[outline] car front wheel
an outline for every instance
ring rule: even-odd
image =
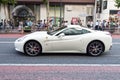
[[[42,49],[40,45],[37,41],[29,41],[25,44],[24,48],[24,52],[28,55],[31,56],[35,56],[39,55],[42,51]]]
[[[101,55],[102,52],[103,54],[104,48],[104,44],[103,46],[102,42],[98,41],[94,41],[90,43],[87,48],[87,53],[92,56],[97,56]]]

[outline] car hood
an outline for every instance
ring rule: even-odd
[[[47,37],[47,34],[48,36],[47,31],[37,31],[39,32],[35,32],[28,35],[26,36],[45,36],[46,35]]]

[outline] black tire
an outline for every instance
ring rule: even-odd
[[[102,42],[98,41],[94,41],[90,43],[87,48],[87,53],[92,56],[97,56],[101,55],[104,51],[104,46]]]
[[[30,56],[35,56],[39,55],[42,51],[41,45],[36,41],[32,40],[33,41],[28,41],[24,46],[24,50],[25,54],[29,55]]]

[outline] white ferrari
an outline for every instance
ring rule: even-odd
[[[14,44],[15,44],[15,48],[16,50],[26,54],[30,56],[36,56],[42,53],[49,53],[53,52],[58,53],[67,53],[71,52],[73,53],[77,52],[82,53],[86,53],[93,56],[98,56],[105,52],[109,51],[112,46],[112,38],[110,33],[109,32],[101,31],[97,31],[82,27],[78,25],[69,25],[66,27],[61,27],[58,29],[50,32],[44,31],[40,31],[32,33],[29,34],[24,36],[17,39]]]

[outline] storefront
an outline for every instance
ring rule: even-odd
[[[50,12],[49,17],[51,19],[52,19],[54,26],[59,26],[60,24],[60,17],[62,21],[64,17],[64,6],[60,6],[60,4],[55,4],[51,3],[49,9],[49,14]],[[61,10],[61,11],[60,12],[60,10]]]
[[[12,13],[12,17],[14,20],[16,26],[18,26],[19,22],[19,21],[23,21],[24,22],[29,19],[32,21],[36,20],[35,19],[35,16],[32,10],[28,7],[24,5],[18,5],[13,9]]]
[[[52,18],[54,22],[52,22],[56,25],[59,25],[60,21],[64,20],[69,22],[70,24],[71,22],[72,17],[77,17],[81,19],[84,24],[86,24],[86,20],[87,16],[93,16],[94,4],[94,0],[49,0],[49,9],[47,9],[47,6],[41,1],[43,0],[17,0],[17,4],[13,5],[2,5],[2,9],[0,6],[0,15],[3,15],[0,18],[3,19],[14,19],[14,20],[16,24],[17,25],[18,25],[18,21],[23,20],[27,20],[29,18],[32,20],[36,20],[36,21],[40,20],[44,20],[47,19],[45,20],[49,19],[46,17]]]
[[[112,20],[113,21],[117,21],[119,17],[118,13],[120,9],[119,7],[118,9],[115,5],[115,3],[116,5],[115,0],[102,0],[102,6],[103,4],[102,8],[102,12],[100,14],[100,19],[101,21],[105,20],[108,21]]]
[[[110,10],[110,11],[109,15],[110,13],[109,19],[110,21],[114,21],[117,22],[120,16],[120,11],[118,10]]]

